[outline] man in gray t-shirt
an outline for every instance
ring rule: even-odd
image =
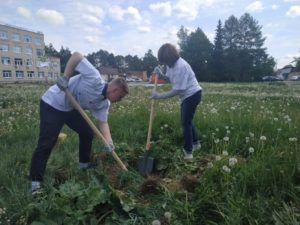
[[[99,72],[90,62],[79,53],[75,52],[70,58],[67,63],[64,75],[58,79],[57,83],[49,88],[43,95],[40,102],[40,130],[38,143],[32,157],[30,172],[31,186],[32,193],[40,188],[40,182],[42,181],[47,162],[51,152],[57,140],[60,131],[65,124],[78,133],[79,139],[79,167],[85,170],[91,166],[90,159],[93,135],[93,132],[87,123],[77,110],[75,110],[64,91],[67,87],[82,108],[90,110],[93,115],[99,122],[99,129],[109,145],[104,149],[110,152],[114,151],[114,146],[107,120],[110,103],[120,101],[128,92],[128,86],[124,78],[117,78],[108,83],[104,81]],[[80,73],[72,77],[75,71]]]

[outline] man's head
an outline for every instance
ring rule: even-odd
[[[107,99],[108,99],[112,102],[116,102],[121,100],[124,96],[128,94],[128,86],[126,80],[123,78],[119,77],[112,80],[112,81],[108,83],[107,91],[106,95]]]

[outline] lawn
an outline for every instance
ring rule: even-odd
[[[150,155],[155,158],[155,169],[148,178],[138,174],[137,161],[145,152],[152,87],[138,86],[130,87],[130,94],[121,102],[111,106],[109,121],[113,138],[116,145],[116,152],[128,168],[128,172],[122,170],[110,155],[103,153],[101,140],[95,138],[93,144],[93,159],[97,164],[97,168],[89,171],[78,170],[78,135],[65,126],[62,131],[67,135],[65,140],[57,143],[48,162],[42,192],[33,198],[29,192],[30,184],[28,177],[31,156],[37,142],[39,126],[39,98],[49,85],[45,84],[0,84],[0,224],[50,224],[100,224],[141,225],[145,224],[183,225],[218,224],[235,225],[270,224],[283,225],[300,224],[300,154],[299,150],[300,130],[300,82],[238,83],[202,83],[203,90],[202,101],[198,108],[194,121],[200,133],[202,148],[194,153],[194,160],[189,162],[183,161],[182,146],[182,137],[179,119],[179,103],[177,98],[156,102]],[[157,88],[161,91],[169,89],[168,84]]]

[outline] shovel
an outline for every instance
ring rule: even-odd
[[[73,106],[81,115],[86,121],[89,125],[93,131],[95,135],[103,141],[106,146],[108,146],[108,143],[104,137],[101,133],[88,116],[75,99],[68,89],[67,88],[64,92],[72,104]],[[116,160],[119,165],[123,170],[128,171],[126,167],[116,153],[114,151],[111,153],[114,159]]]
[[[151,101],[151,109],[149,123],[147,139],[146,146],[146,153],[142,156],[139,157],[138,166],[139,173],[144,176],[147,175],[152,172],[154,164],[154,158],[149,156],[150,144],[151,137],[152,127],[154,116],[154,109],[155,101],[153,98]],[[156,91],[157,83],[157,75],[155,75],[155,82],[153,90],[154,93]]]

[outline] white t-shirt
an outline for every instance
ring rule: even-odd
[[[89,109],[98,121],[106,122],[108,117],[108,112],[110,105],[110,101],[102,95],[103,88],[105,87],[105,82],[102,78],[98,70],[85,58],[76,66],[75,70],[81,73],[70,78],[69,83],[69,90],[80,105],[84,109]],[[68,99],[63,91],[55,84],[46,91],[42,97],[42,100],[56,109],[62,111],[70,111],[74,109],[71,103]]]
[[[181,103],[185,99],[191,96],[197,92],[202,89],[198,82],[194,73],[191,67],[185,60],[180,57],[175,63],[173,67],[167,67],[166,75],[169,79],[172,86],[172,89],[181,91],[179,95],[180,101]]]

